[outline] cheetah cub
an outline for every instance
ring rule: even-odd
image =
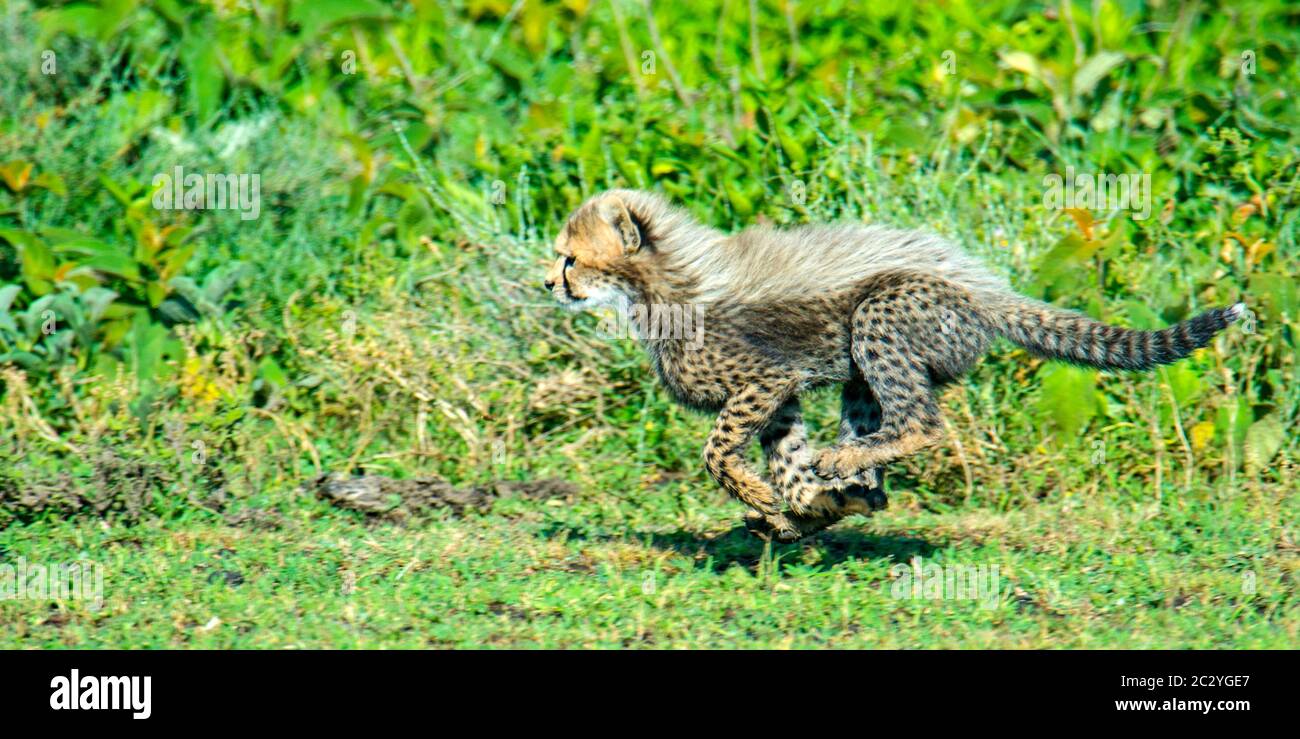
[[[951,243],[923,232],[857,225],[814,225],[783,229],[756,226],[730,235],[708,227],[655,193],[613,189],[592,198],[573,212],[555,242],[556,260],[546,273],[545,286],[559,302],[574,309],[617,303],[653,317],[635,324],[655,372],[673,396],[687,407],[718,414],[702,454],[707,470],[722,488],[748,506],[745,525],[761,538],[791,541],[818,531],[851,513],[869,513],[884,506],[882,466],[935,442],[944,428],[934,390],[962,376],[1000,336],[1037,355],[1104,369],[1144,370],[1185,357],[1243,314],[1244,304],[1211,310],[1162,331],[1137,331],[1106,325],[1016,294],[1004,280]],[[843,384],[838,444],[815,455],[808,445],[798,403],[801,392],[833,383]],[[770,481],[764,480],[746,464],[746,449],[757,438],[767,457]],[[680,332],[658,319],[692,317]]]

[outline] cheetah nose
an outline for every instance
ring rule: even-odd
[[[549,291],[555,286],[555,282],[549,279],[544,281],[545,288]]]

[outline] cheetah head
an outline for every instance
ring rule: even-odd
[[[545,274],[545,288],[563,305],[574,310],[578,310],[612,304],[635,295],[637,268],[635,258],[643,246],[646,231],[617,192],[607,192],[590,199],[571,214],[555,241],[556,258]]]

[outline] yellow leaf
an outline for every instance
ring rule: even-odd
[[[57,267],[53,275],[53,281],[58,282],[65,280],[72,271],[77,268],[78,265],[74,262],[65,262]]]
[[[27,162],[17,161],[12,161],[0,166],[0,176],[12,192],[18,193],[25,189],[33,169],[33,165]]]
[[[677,171],[676,165],[670,161],[658,160],[653,163],[651,167],[651,173],[655,176],[662,176],[671,174]]]
[[[1275,250],[1275,243],[1260,240],[1251,245],[1247,251],[1247,263],[1252,266],[1256,265],[1264,259],[1269,254]]]
[[[1215,435],[1215,423],[1208,421],[1203,421],[1192,426],[1190,430],[1191,442],[1193,449],[1198,452],[1204,449],[1213,439]]]
[[[1250,243],[1245,236],[1239,233],[1230,231],[1224,233],[1225,241],[1230,238],[1235,240],[1244,247],[1249,247]]]
[[[1091,213],[1085,209],[1075,208],[1069,208],[1064,210],[1075,220],[1085,240],[1091,241],[1093,238],[1093,231],[1094,221]]]
[[[1037,59],[1030,54],[1022,51],[1012,51],[1001,55],[1002,60],[1006,65],[1012,69],[1029,75],[1038,78],[1042,77],[1042,71]]]

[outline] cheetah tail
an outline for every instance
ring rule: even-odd
[[[1061,360],[1102,369],[1145,370],[1181,359],[1209,343],[1215,334],[1245,315],[1245,304],[1239,302],[1229,307],[1209,310],[1185,321],[1161,330],[1133,330],[1097,322],[1081,314],[1026,300],[1003,305],[989,315],[995,329],[1012,342],[1041,357]]]

